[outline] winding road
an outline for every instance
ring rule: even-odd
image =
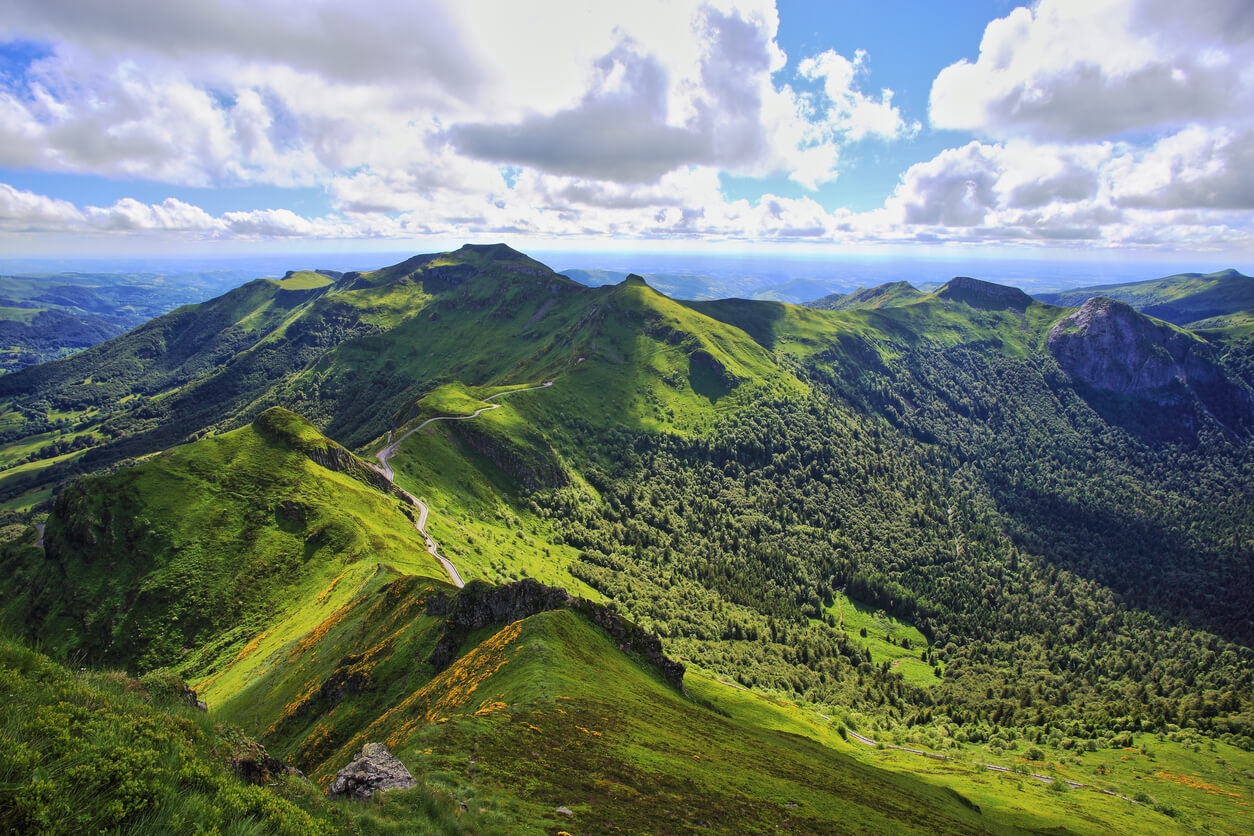
[[[483,412],[499,408],[499,404],[492,403],[477,410],[472,415],[458,416],[439,416],[428,419],[392,441],[389,432],[389,443],[374,455],[380,464],[375,468],[395,485],[394,472],[387,461],[395,455],[400,444],[412,434],[437,421],[469,420],[478,416]],[[418,517],[415,523],[415,527],[425,540],[427,552],[443,566],[455,587],[461,588],[466,584],[451,561],[439,554],[437,544],[426,530],[429,508],[423,501],[397,486],[397,490],[418,510]],[[539,385],[500,392],[482,399],[485,403],[501,396],[551,387],[554,382],[550,380]]]

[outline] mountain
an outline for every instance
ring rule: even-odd
[[[936,298],[961,302],[976,308],[993,310],[1014,309],[1025,310],[1032,302],[1032,298],[1018,288],[961,276],[954,278],[932,293]]]
[[[1185,327],[1207,320],[1243,312],[1254,312],[1254,278],[1243,275],[1233,268],[1209,274],[1187,273],[1146,281],[1081,288],[1049,294],[1037,294],[1042,302],[1076,308],[1092,297],[1102,296],[1125,303],[1150,316]]]
[[[846,310],[860,308],[875,308],[912,301],[924,295],[907,282],[900,281],[884,284],[871,288],[861,288],[846,294],[831,294],[807,303],[807,307],[822,310]]]
[[[1233,417],[1248,386],[1212,341],[1111,302],[1060,308],[999,285],[958,277],[931,293],[833,311],[746,299],[676,302],[633,274],[612,285],[587,288],[500,244],[420,256],[379,271],[251,283],[67,359],[0,378],[6,426],[0,487],[13,504],[43,502],[42,534],[10,514],[0,532],[4,627],[75,665],[186,680],[212,716],[309,777],[318,796],[367,743],[383,743],[420,781],[375,803],[300,807],[345,828],[413,830],[425,812],[465,805],[467,828],[488,831],[938,832],[1165,832],[1240,828],[1254,764],[1254,663],[1250,425]]]

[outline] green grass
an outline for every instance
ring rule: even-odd
[[[1231,269],[1208,274],[1183,274],[1145,281],[1083,288],[1042,295],[1042,298],[1055,304],[1077,307],[1092,296],[1101,295],[1127,303],[1143,313],[1179,325],[1204,327],[1200,321],[1254,311],[1254,279]]]
[[[837,621],[852,641],[868,649],[871,654],[872,664],[880,665],[886,662],[907,681],[919,685],[933,685],[939,681],[930,665],[920,659],[920,654],[928,649],[929,644],[923,634],[910,623],[898,619],[883,611],[854,601],[841,592],[836,592],[832,607],[826,607],[826,613]],[[901,645],[904,639],[910,647]]]
[[[308,784],[284,775],[268,788],[244,784],[229,771],[226,758],[248,744],[228,729],[215,725],[211,717],[180,704],[167,680],[157,677],[137,681],[118,674],[83,670],[76,673],[10,640],[0,639],[0,685],[7,695],[0,708],[0,725],[6,754],[0,761],[0,829],[8,832],[66,834],[93,832],[163,833],[182,832],[216,832],[226,834],[331,834],[341,829],[333,808]]]
[[[29,607],[47,607],[40,637],[60,653],[76,648],[99,662],[144,669],[177,663],[184,669],[203,667],[302,605],[348,568],[386,563],[407,573],[442,579],[442,568],[428,556],[400,501],[345,473],[328,470],[306,456],[337,448],[288,412],[286,421],[274,420],[265,434],[253,426],[175,449],[115,475],[74,485],[62,499],[65,512],[50,519],[46,538],[61,565],[47,566],[33,549],[8,553],[6,565],[25,588],[11,587],[0,601],[6,617],[16,622]],[[69,596],[56,579],[62,571],[74,574],[77,584]],[[87,613],[86,627],[72,615]]]
[[[280,280],[268,280],[284,290],[307,290],[320,288],[333,284],[333,279],[320,273],[308,270],[294,272]]]

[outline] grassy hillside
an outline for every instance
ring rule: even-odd
[[[0,372],[12,371],[65,357],[114,337],[185,304],[200,301],[244,281],[249,277],[237,271],[206,272],[93,274],[85,273],[30,274],[0,276]]]
[[[276,620],[277,616],[338,579],[347,587],[374,573],[379,564],[433,579],[444,579],[444,572],[427,554],[401,500],[366,480],[381,478],[292,414],[273,409],[249,427],[172,450],[115,474],[79,482],[61,492],[47,526],[42,550],[28,544],[12,546],[4,557],[6,574],[15,580],[3,597],[3,612],[9,624],[21,630],[35,612],[41,621],[33,634],[57,653],[77,653],[97,664],[120,664],[136,670],[200,663]]]
[[[806,303],[806,307],[822,310],[846,310],[862,308],[876,308],[902,304],[919,298],[924,294],[905,281],[899,281],[868,288],[859,288],[852,292],[841,294],[830,294]]]

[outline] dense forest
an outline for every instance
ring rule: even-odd
[[[535,496],[533,501],[583,553],[578,575],[665,636],[676,651],[752,684],[788,690],[812,700],[884,705],[905,724],[939,716],[966,726],[1015,726],[1029,736],[1059,731],[1069,738],[1106,737],[1123,731],[1188,725],[1252,744],[1250,601],[1248,497],[1226,495],[1223,485],[1248,481],[1254,465],[1247,447],[1213,434],[1189,444],[1152,445],[1100,421],[1079,399],[1036,403],[987,382],[1002,381],[1008,389],[1029,370],[1019,367],[955,381],[971,358],[934,356],[910,366],[891,389],[867,385],[855,390],[818,365],[812,371],[829,397],[757,403],[698,439],[583,428],[592,449],[619,452],[587,476],[599,499],[572,487]],[[944,676],[934,689],[914,688],[824,625],[836,591],[915,623],[930,643],[916,654]],[[1184,538],[1158,537],[1158,526],[1187,534]],[[945,403],[942,392],[965,392],[961,400]],[[909,384],[926,370],[929,389]]]

